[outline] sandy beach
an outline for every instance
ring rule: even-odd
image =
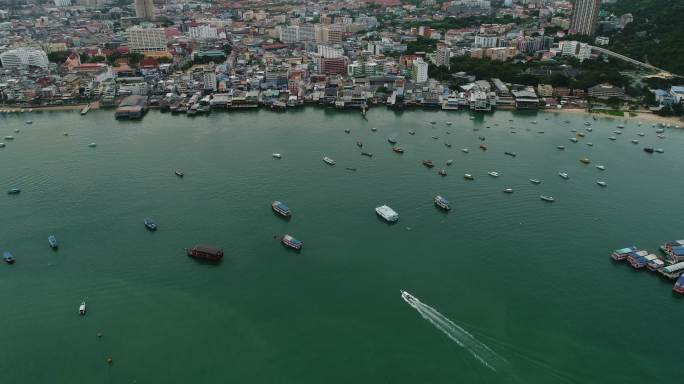
[[[21,113],[25,113],[30,111],[35,112],[44,112],[42,111],[51,112],[74,111],[79,111],[84,108],[88,104],[77,104],[73,105],[54,106],[32,107],[23,108],[17,107],[0,107],[0,113]],[[98,109],[100,108],[99,102],[91,102],[91,110]]]
[[[592,117],[618,120],[625,121],[634,121],[655,124],[662,124],[669,125],[673,127],[679,126],[680,127],[684,127],[684,121],[680,120],[680,118],[675,116],[669,117],[665,117],[654,114],[650,112],[638,111],[632,111],[637,116],[630,116],[629,113],[622,117],[601,113],[591,113],[584,109],[576,108],[566,108],[562,109],[556,109],[540,110],[549,113],[564,113],[583,114],[588,117]]]

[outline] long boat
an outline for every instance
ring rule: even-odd
[[[434,204],[438,207],[448,212],[451,208],[450,207],[449,201],[445,198],[439,195],[437,195],[434,199]]]
[[[282,244],[290,248],[297,250],[301,250],[303,244],[304,243],[288,234],[287,234],[283,236],[281,240]]]
[[[197,245],[186,250],[188,256],[198,259],[210,261],[218,261],[222,258],[224,254],[222,249],[210,246]]]
[[[283,217],[291,217],[291,212],[288,206],[283,203],[279,201],[275,201],[272,203],[272,207],[273,211]]]

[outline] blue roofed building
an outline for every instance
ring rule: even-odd
[[[653,91],[655,98],[656,102],[661,106],[672,106],[675,102],[675,100],[673,96],[668,92],[662,89],[657,89]]]

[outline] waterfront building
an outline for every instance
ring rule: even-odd
[[[588,96],[591,97],[603,99],[615,98],[619,98],[621,99],[625,97],[625,93],[623,89],[612,85],[607,83],[599,84],[589,88],[588,91]]]
[[[216,74],[213,68],[204,68],[203,75],[203,80],[204,90],[208,92],[215,92],[217,88],[216,86],[217,84],[217,79]]]
[[[570,29],[571,33],[575,33],[577,34],[591,36],[595,34],[598,22],[598,17],[600,4],[601,0],[576,0],[574,6]]]
[[[49,62],[47,55],[43,50],[34,48],[18,48],[16,49],[9,50],[0,54],[0,62],[4,68],[16,68],[24,65],[44,68],[48,68]]]
[[[539,83],[537,87],[537,92],[539,96],[544,97],[552,97],[554,94],[554,89],[552,85],[548,84],[543,84]]]
[[[126,30],[126,36],[128,41],[128,45],[131,52],[139,53],[154,52],[166,52],[167,48],[166,46],[167,42],[164,28],[150,28],[132,27]]]
[[[418,58],[413,61],[413,74],[412,72],[414,82],[419,83],[425,83],[428,79],[428,63],[424,62],[422,58]]]
[[[539,105],[539,99],[536,94],[533,88],[529,87],[522,90],[515,90],[511,92],[515,100],[515,107],[518,109],[538,109]]]
[[[136,16],[137,18],[145,20],[152,20],[154,17],[154,7],[153,0],[136,0],[134,1]]]

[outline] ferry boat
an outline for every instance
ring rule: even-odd
[[[483,143],[479,145],[479,148],[483,150],[484,151],[488,150],[487,149],[487,146]]]
[[[181,178],[184,177],[184,174],[182,170],[178,169],[177,168],[174,172],[175,175]]]
[[[224,254],[222,249],[209,246],[198,245],[186,250],[188,256],[198,259],[210,261],[218,261],[222,258]]]
[[[628,247],[616,250],[611,254],[611,258],[616,261],[619,261],[627,259],[627,258],[631,253],[636,252],[638,251],[636,247],[632,246],[633,247]]]
[[[366,152],[361,152],[361,155],[369,157],[372,157],[373,155],[372,153]]]
[[[450,159],[446,161],[446,165],[449,166],[453,163],[453,160]]]
[[[396,146],[392,148],[393,151],[397,153],[404,153],[404,149],[402,147]]]
[[[301,250],[303,244],[304,243],[299,240],[295,239],[295,238],[288,234],[285,234],[281,239],[281,243],[286,246],[295,250]]]
[[[443,197],[439,195],[437,195],[434,199],[434,204],[438,207],[448,212],[451,208],[450,207],[449,201]]]
[[[464,179],[469,180],[474,180],[474,177],[470,174],[466,174],[468,173],[464,174]]]
[[[608,138],[609,140],[614,141],[616,140],[616,137],[612,136]]]
[[[362,146],[363,148],[363,143],[361,141],[357,141],[356,143],[357,147],[361,148]]]
[[[498,172],[494,171],[489,171],[488,174],[493,177],[499,177],[499,176]]]
[[[86,302],[84,301],[82,301],[79,306],[79,310],[78,308],[79,314],[80,316],[84,316],[86,313]]]
[[[53,235],[49,235],[48,238],[48,242],[51,248],[53,249],[57,249],[59,245],[58,242],[57,238]]]
[[[289,208],[283,203],[279,201],[276,201],[272,202],[272,207],[273,211],[274,211],[281,216],[286,217],[291,217],[291,212]]]
[[[408,133],[412,135],[415,135],[415,131],[413,130],[409,130]]]
[[[588,158],[584,157],[585,158],[581,158],[580,161],[581,163],[585,164],[589,164],[590,162],[590,160]]]
[[[439,175],[445,177],[443,176],[447,176],[447,172],[443,169],[439,171],[438,172]]]
[[[8,190],[8,194],[18,194],[22,191],[18,188],[12,188]]]
[[[673,291],[679,294],[683,294],[684,296],[684,274],[682,275],[680,275],[680,276],[673,287]]]
[[[558,174],[561,178],[566,179],[570,178],[569,177],[567,173],[565,172],[559,172]]]
[[[570,141],[574,143],[577,143],[578,141],[578,139],[573,137],[574,138],[569,138]]]
[[[528,180],[534,184],[540,184],[541,182],[540,180],[536,179],[530,179]]]
[[[434,167],[434,163],[430,160],[422,160],[422,164],[427,167],[430,168]]]
[[[283,156],[279,153],[274,153],[273,152],[272,157],[276,159],[281,159],[282,157]]]
[[[386,140],[391,144],[396,144],[397,142],[397,140],[393,138],[391,138],[391,137]]]
[[[664,153],[664,150],[662,148],[658,148],[654,150],[656,151],[654,152],[660,153]]]
[[[604,181],[599,180],[596,182],[599,186],[603,187],[607,187],[607,183]]]
[[[603,171],[606,169],[604,165],[596,165],[596,168]]]
[[[642,150],[644,150],[644,152],[649,153],[653,153],[654,151],[655,150],[651,147],[646,147]]]
[[[16,261],[15,260],[12,254],[8,251],[4,251],[3,254],[3,260],[8,264],[12,264]]]
[[[144,224],[147,229],[151,231],[156,231],[157,229],[157,224],[150,218],[145,218],[144,220]]]
[[[553,202],[556,200],[551,196],[542,195],[540,196],[541,200],[548,202]]]
[[[93,148],[97,146],[98,145],[94,142],[92,142],[88,144],[88,148],[89,147]]]
[[[467,148],[463,148],[460,150],[464,153],[468,153],[469,151],[469,149]]]
[[[375,210],[377,215],[378,215],[388,222],[394,222],[398,221],[400,215],[388,206],[386,205],[381,205],[383,206],[376,207]]]
[[[566,149],[565,148],[563,145],[559,145],[558,147],[557,145],[557,149],[562,150]]]
[[[502,192],[510,194],[513,193],[513,189],[511,188],[507,188]]]
[[[323,161],[327,164],[331,166],[333,166],[337,163],[334,160],[326,156],[324,158],[323,156]]]

